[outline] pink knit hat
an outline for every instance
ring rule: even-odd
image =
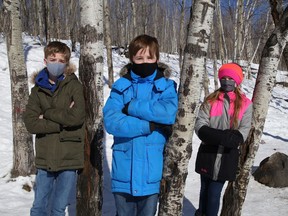
[[[218,76],[220,80],[221,79],[226,76],[231,78],[235,81],[237,85],[240,85],[243,80],[243,73],[242,69],[238,64],[234,63],[226,63],[228,64],[223,64],[220,68],[218,72]]]

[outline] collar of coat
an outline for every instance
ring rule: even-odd
[[[171,75],[171,70],[168,65],[165,64],[161,62],[156,63],[158,64],[158,70],[162,72],[164,76],[164,77],[169,78]],[[132,65],[132,63],[128,63],[130,64],[125,65],[120,71],[119,73],[121,77],[128,73],[131,69]],[[154,79],[157,79],[157,75],[156,78]]]
[[[74,64],[70,63],[69,63],[65,69],[64,74],[65,77],[70,75],[74,74],[76,70],[76,66]],[[36,78],[38,75],[43,69],[42,69],[38,71],[33,73],[31,76],[30,81],[33,84],[35,84]]]
[[[166,64],[162,63],[158,63],[158,66],[157,73],[154,79],[154,86],[156,87],[157,91],[163,91],[166,89],[167,83],[167,78],[169,78],[171,74],[171,70]],[[130,71],[132,64],[130,63],[126,65],[120,70],[120,76],[123,76],[114,83],[112,88],[116,89],[118,91],[122,92],[126,89],[132,85],[132,80],[131,76]]]

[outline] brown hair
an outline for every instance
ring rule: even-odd
[[[233,129],[237,129],[238,127],[238,118],[239,114],[242,104],[242,93],[240,89],[241,88],[237,86],[234,91],[236,95],[236,98],[234,102],[234,112],[232,118],[232,127]],[[214,102],[218,99],[221,91],[220,88],[209,95],[207,97],[205,100],[205,102],[213,103]]]
[[[149,48],[149,52],[150,56],[156,56],[157,60],[159,60],[159,47],[158,40],[154,37],[147,35],[143,34],[138,36],[131,41],[129,47],[129,58],[132,63],[133,61],[133,56],[135,56],[139,50],[143,49],[144,52],[148,46]]]
[[[52,41],[54,42],[50,42],[44,49],[44,54],[45,58],[46,58],[51,55],[55,55],[55,53],[59,53],[64,54],[65,60],[67,62],[69,62],[71,56],[71,52],[68,46],[64,43],[57,41]]]

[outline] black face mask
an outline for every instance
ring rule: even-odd
[[[235,82],[236,81],[232,80],[221,79],[220,82],[221,87],[222,91],[226,92],[230,92],[235,90]]]
[[[134,73],[142,78],[148,77],[149,76],[153,74],[157,68],[158,66],[157,62],[153,63],[145,63],[139,64],[133,63],[131,68]]]

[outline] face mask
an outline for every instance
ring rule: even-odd
[[[220,81],[221,89],[225,92],[230,92],[235,90],[235,82],[236,81],[232,80],[221,79]]]
[[[134,73],[143,78],[144,78],[153,74],[157,68],[158,67],[157,62],[153,63],[146,63],[138,64],[134,63],[132,64],[132,68],[131,68]]]
[[[47,64],[46,64],[49,74],[55,77],[58,77],[63,74],[65,69],[66,65],[65,63],[56,62],[56,63],[47,62]]]

